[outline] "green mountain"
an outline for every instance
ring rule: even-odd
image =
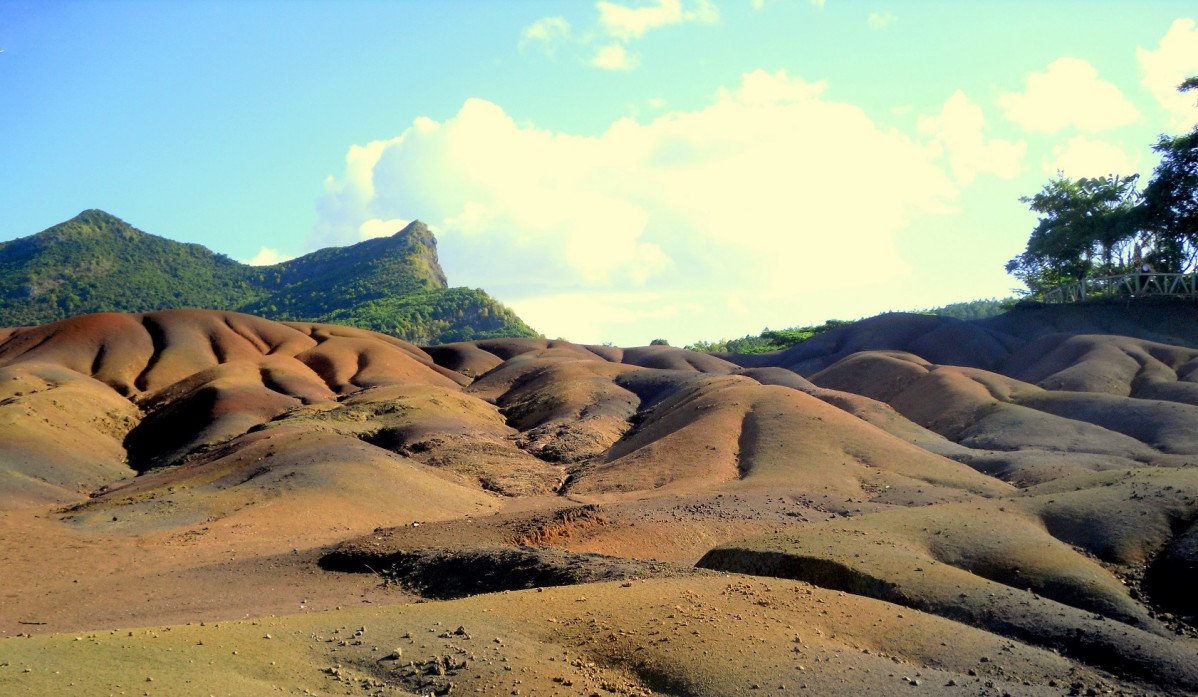
[[[423,223],[415,221],[391,237],[374,239],[343,248],[327,248],[274,266],[251,267],[195,244],[185,244],[147,234],[100,210],[89,210],[68,221],[31,236],[0,244],[0,327],[41,324],[84,313],[108,311],[135,312],[186,307],[237,310],[277,320],[301,320],[340,323],[386,332],[421,344],[494,337],[537,336],[516,314],[478,289],[450,288],[437,259],[435,238]]]

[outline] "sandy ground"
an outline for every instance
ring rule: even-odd
[[[1072,691],[1133,694],[1127,686],[1093,671],[1080,669],[1055,654],[890,605],[788,581],[729,577],[696,581],[650,581],[524,591],[407,606],[367,607],[263,619],[52,635],[6,643],[0,681],[7,694],[368,694],[383,695],[463,693],[543,695],[642,694],[748,695],[761,693],[843,695],[867,693],[974,694],[1053,695]]]
[[[1022,322],[954,323],[932,317],[886,316],[838,330],[779,354],[751,357],[701,355],[667,347],[621,349],[543,340],[493,340],[425,349],[367,332],[204,311],[94,316],[0,335],[0,695],[514,694],[525,695],[943,694],[947,695],[1192,694],[1198,691],[1193,585],[1198,582],[1198,359],[1192,308],[1168,307],[1155,312],[1044,310]]]

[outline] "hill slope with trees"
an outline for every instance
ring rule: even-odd
[[[344,248],[329,248],[271,266],[251,267],[195,244],[185,244],[148,234],[101,210],[90,210],[38,234],[0,244],[0,326],[36,325],[93,312],[137,312],[183,308],[205,308],[241,311],[278,320],[333,322],[389,333],[414,342],[434,343],[495,337],[528,337],[538,335],[510,310],[479,289],[450,288],[436,256],[436,239],[423,223],[414,222],[390,237],[374,239]]]

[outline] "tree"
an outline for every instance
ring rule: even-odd
[[[1068,280],[1080,280],[1096,269],[1102,273],[1117,272],[1127,264],[1126,250],[1135,238],[1141,219],[1136,207],[1140,196],[1135,186],[1139,175],[1071,179],[1060,173],[1051,181],[1036,196],[1019,198],[1041,216],[1030,237],[1025,252],[1007,263],[1006,270],[1024,282],[1033,294],[1039,294]]]
[[[1142,195],[1136,191],[1137,176],[1071,180],[1060,174],[1035,196],[1019,199],[1041,215],[1024,253],[1008,262],[1006,270],[1024,282],[1032,294],[1040,294],[1068,280],[1080,280],[1093,270],[1109,274],[1131,271],[1130,263],[1148,262],[1156,271],[1179,272],[1190,270],[1198,256],[1198,127],[1188,134],[1174,137],[1162,136],[1153,147],[1163,157]],[[1198,90],[1198,76],[1188,78],[1177,88],[1181,91]],[[1129,245],[1135,249],[1134,260],[1127,257]]]
[[[1159,270],[1179,272],[1186,270],[1193,264],[1198,253],[1198,126],[1189,133],[1175,137],[1162,136],[1152,148],[1163,156],[1144,193],[1143,219],[1155,241],[1156,255],[1149,260]],[[1198,89],[1198,77],[1190,77],[1178,87],[1180,91]]]
[[[650,342],[650,346],[668,346],[670,345],[667,339],[659,338],[654,339]]]

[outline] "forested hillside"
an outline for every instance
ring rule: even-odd
[[[437,259],[435,236],[418,220],[390,237],[370,240],[345,248],[329,248],[269,267],[248,266],[196,244],[186,244],[147,234],[100,210],[87,210],[75,218],[31,236],[0,244],[0,326],[37,325],[95,311],[137,312],[191,307],[242,311],[274,319],[336,322],[386,332],[417,343],[435,343],[474,338],[536,336],[513,312],[478,289],[450,288]]]

